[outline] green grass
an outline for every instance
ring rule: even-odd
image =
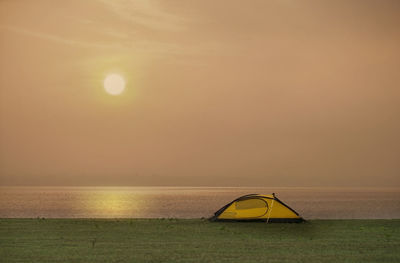
[[[38,219],[0,219],[0,262],[400,262],[400,220],[314,220],[300,224],[233,223],[212,223],[205,220],[151,219]]]

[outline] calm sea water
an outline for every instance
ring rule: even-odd
[[[343,189],[335,188],[218,188],[196,187],[0,187],[0,218],[33,218],[37,217],[54,218],[194,218],[209,217],[218,209],[235,198],[245,194],[256,193],[268,194],[275,192],[279,198],[295,210],[306,219],[351,219],[358,218],[383,219],[400,218],[400,188],[347,188]]]

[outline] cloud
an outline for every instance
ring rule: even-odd
[[[32,7],[27,13],[32,17],[38,19],[28,25],[21,24],[20,21],[15,20],[17,16],[11,16],[6,20],[1,20],[0,29],[16,33],[47,40],[66,45],[85,48],[116,49],[135,49],[139,51],[149,51],[155,52],[164,51],[168,53],[179,50],[178,46],[160,39],[149,40],[147,36],[140,35],[143,30],[177,31],[185,29],[184,19],[163,10],[157,2],[150,0],[143,1],[139,0],[135,1],[117,0],[95,0],[89,6],[95,7],[101,5],[108,14],[105,19],[94,16],[86,10],[82,12],[72,13],[70,9],[64,7],[65,9],[51,5],[47,5],[45,9],[37,9]],[[74,30],[72,35],[64,35],[62,30],[55,32],[50,25],[44,27],[40,25],[45,20],[53,21],[55,23],[62,21],[63,25],[68,25],[67,30],[71,31],[70,28],[77,27],[78,33]],[[13,3],[7,6],[11,13],[22,6]],[[117,21],[122,22],[123,27],[118,26]],[[29,5],[24,7],[29,9]]]
[[[0,25],[0,28],[6,30],[13,32],[30,36],[44,39],[63,44],[72,46],[76,46],[86,48],[113,48],[117,47],[116,44],[111,45],[107,44],[89,42],[78,40],[74,40],[51,34],[40,32],[29,30],[23,28],[12,26],[4,25]]]
[[[148,0],[129,1],[125,0],[99,0],[104,4],[111,8],[112,11],[119,17],[124,20],[147,27],[153,29],[158,30],[162,30],[179,31],[185,29],[185,21],[188,21],[182,17],[172,14],[162,9],[158,3],[154,1]]]
[[[0,25],[0,29],[28,36],[42,39],[65,45],[73,47],[84,48],[93,48],[113,50],[118,50],[118,52],[125,51],[132,51],[150,54],[154,57],[165,54],[189,54],[200,53],[199,48],[183,48],[182,46],[175,43],[168,43],[157,41],[152,41],[143,39],[137,40],[134,39],[119,33],[114,33],[110,35],[116,40],[107,42],[95,41],[86,41],[68,38],[61,36],[18,27],[6,25]]]
[[[157,2],[153,0],[144,1],[108,0],[94,0],[80,12],[75,12],[68,5],[58,9],[53,5],[47,5],[45,9],[27,9],[28,20],[17,20],[15,16],[11,16],[6,20],[0,21],[0,30],[11,32],[45,40],[64,45],[79,48],[92,48],[115,51],[119,53],[128,52],[142,53],[149,57],[162,57],[166,55],[174,55],[172,56],[206,54],[215,49],[221,49],[218,44],[211,41],[204,42],[182,43],[174,34],[187,29],[190,20],[186,17],[169,12]],[[7,7],[11,12],[18,10],[21,6],[12,4]],[[155,30],[164,34],[154,34]],[[99,12],[91,13],[92,8]],[[44,23],[45,20],[52,23]]]

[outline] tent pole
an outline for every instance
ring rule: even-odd
[[[270,218],[270,216],[273,206],[275,199],[274,199],[272,199],[271,206],[270,210],[269,210],[267,219],[266,223],[268,223]],[[276,197],[275,196],[273,193],[274,198]]]

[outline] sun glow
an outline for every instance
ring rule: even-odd
[[[107,93],[111,95],[119,95],[124,91],[125,87],[125,82],[124,78],[120,75],[116,74],[108,74],[104,80],[104,88]]]

